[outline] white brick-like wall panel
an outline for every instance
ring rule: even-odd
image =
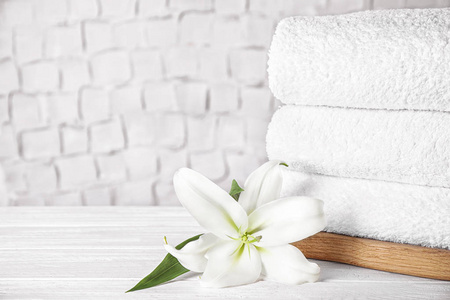
[[[175,90],[174,84],[169,82],[155,82],[153,83],[149,83],[144,86],[144,98],[145,106],[146,110],[153,112],[161,112],[174,111],[178,108]]]
[[[140,111],[142,110],[142,102],[141,100],[142,96],[142,92],[140,86],[128,86],[113,90],[110,94],[111,108],[111,114],[122,114]]]
[[[166,74],[168,78],[175,77],[196,77],[198,70],[197,50],[193,47],[180,47],[178,48],[172,48],[168,50],[165,54],[164,60],[166,69]]]
[[[245,147],[245,134],[246,132],[245,123],[243,119],[236,117],[224,116],[219,119],[218,137],[219,144],[222,149],[230,149],[238,151]]]
[[[76,192],[69,192],[67,193],[57,194],[53,196],[47,197],[46,201],[47,205],[56,206],[80,206],[82,203],[82,201],[80,193]]]
[[[169,14],[169,10],[167,6],[166,7],[167,1],[165,0],[139,0],[138,5],[138,7],[139,15],[143,17],[151,17],[166,16]]]
[[[0,30],[0,59],[2,59],[13,56],[13,40],[12,36],[13,36],[11,31],[6,31]]]
[[[5,96],[0,96],[0,124],[2,124],[9,121],[9,101],[7,97]]]
[[[111,26],[108,22],[100,21],[88,21],[83,24],[83,31],[85,42],[86,51],[89,53],[93,53],[108,49],[113,47],[114,43],[113,31]]]
[[[156,138],[157,133],[156,128],[156,119],[154,115],[147,113],[139,112],[137,113],[132,113],[128,114],[124,117],[124,121],[126,130],[127,141],[129,146],[152,146]]]
[[[24,91],[31,93],[42,92],[49,92],[57,90],[59,86],[59,72],[57,66],[53,63],[49,61],[44,61],[40,62],[32,63],[22,66],[22,73],[23,87]]]
[[[352,0],[329,0],[328,2],[327,13],[330,14],[340,14],[369,9],[370,7],[370,0],[360,0],[356,1]]]
[[[67,123],[77,123],[79,119],[78,108],[78,99],[77,94],[71,93],[65,93],[63,94],[53,94],[48,96],[46,104],[47,110],[47,117],[49,122],[54,124]]]
[[[176,92],[178,103],[183,111],[193,115],[199,115],[204,114],[206,110],[207,92],[207,85],[203,83],[195,82],[186,83],[180,84],[176,86]]]
[[[82,60],[78,60],[74,59],[75,60],[65,60],[61,62],[60,66],[61,80],[62,80],[61,87],[63,91],[77,92],[82,87],[89,84],[91,81],[88,63]]]
[[[154,205],[155,203],[152,188],[152,180],[145,180],[139,181],[126,183],[119,186],[115,188],[115,205],[124,205],[143,206]]]
[[[23,26],[15,28],[13,32],[14,45],[15,53],[15,58],[18,64],[22,64],[42,59],[43,55],[43,46],[44,44],[42,27],[31,26]]]
[[[270,118],[263,119],[257,118],[247,118],[246,123],[246,141],[247,145],[251,150],[251,152],[255,154],[257,158],[267,158],[265,147],[265,139],[268,125],[270,121]]]
[[[128,172],[129,177],[133,180],[137,180],[145,178],[150,178],[156,174],[158,170],[158,159],[155,151],[151,149],[147,148],[133,148],[135,149],[130,149],[124,152],[124,157]]]
[[[219,14],[232,15],[238,15],[244,12],[246,8],[246,1],[240,0],[215,0],[215,6],[216,12]]]
[[[115,51],[111,51],[100,53],[93,57],[91,62],[93,75],[95,84],[102,85],[102,86],[109,85],[123,84],[131,79],[131,70],[129,57],[127,53],[122,51]]]
[[[26,175],[26,180],[29,192],[33,194],[51,193],[56,191],[57,187],[57,178],[56,171],[54,166],[50,164],[32,164],[27,168]]]
[[[132,21],[130,22],[125,22],[114,25],[113,30],[113,36],[114,42],[117,47],[134,49],[140,47],[145,47],[147,43],[146,42],[145,26],[143,22],[139,21]]]
[[[269,117],[273,114],[272,103],[272,96],[271,92],[267,87],[261,88],[248,87],[241,90],[242,110],[243,115],[247,116],[260,117]]]
[[[70,10],[69,16],[69,20],[78,20],[91,19],[97,16],[98,14],[99,9],[97,4],[97,0],[68,0],[68,3]]]
[[[232,76],[237,80],[250,85],[255,84],[260,84],[264,82],[266,78],[267,50],[251,49],[237,49],[230,52],[230,65]]]
[[[211,82],[220,81],[224,80],[228,78],[228,53],[219,47],[215,48],[208,48],[202,49],[199,53],[199,77],[203,80],[207,82]]]
[[[16,137],[12,128],[10,125],[5,125],[1,127],[0,128],[0,146],[1,144],[0,151],[0,160],[12,159],[17,157],[18,153],[18,147],[16,139]]]
[[[147,22],[145,31],[148,45],[151,47],[159,47],[164,48],[169,46],[173,46],[177,40],[177,22],[175,18],[168,17],[170,18],[152,19]]]
[[[221,113],[229,112],[233,112],[237,110],[239,105],[238,93],[238,89],[235,84],[231,83],[217,83],[211,85],[210,94],[210,110],[214,112],[223,112]]]
[[[23,157],[26,159],[49,158],[59,156],[61,147],[60,142],[59,133],[57,128],[48,128],[36,130],[23,132],[21,137],[23,152]]]
[[[279,15],[282,8],[283,2],[287,0],[248,0],[249,2],[249,12],[254,13],[270,17],[275,17],[275,18]],[[354,0],[357,1],[361,1],[359,0]]]
[[[90,123],[94,122],[108,119],[110,115],[110,106],[108,94],[106,90],[95,88],[85,88],[80,91],[80,110],[81,116],[85,123]]]
[[[450,1],[446,0],[406,0],[406,6],[409,8],[419,8],[438,7],[446,7],[450,6]]]
[[[214,7],[213,6],[212,0],[171,0],[170,3],[170,7],[181,11],[189,11],[196,10],[200,11],[205,10],[210,10]]]
[[[244,35],[241,29],[241,20],[237,17],[232,17],[229,16],[225,17],[216,17],[212,26],[212,41],[214,46],[223,46],[227,47],[240,45],[244,43]]]
[[[47,205],[45,199],[41,196],[36,196],[32,195],[34,196],[15,196],[11,199],[12,201],[11,205],[14,206],[43,206]]]
[[[109,188],[101,187],[102,188],[98,188],[88,189],[84,191],[83,196],[85,205],[90,206],[107,206],[111,205],[111,192]]]
[[[83,153],[87,152],[88,148],[88,137],[87,132],[84,128],[80,127],[72,126],[66,126],[61,129],[61,140],[63,153],[68,155],[75,154]]]
[[[35,17],[38,22],[45,24],[52,25],[63,22],[66,18],[68,14],[68,9],[69,9],[67,1],[53,0],[40,0],[35,2],[34,9]]]
[[[171,149],[179,149],[185,145],[185,132],[186,132],[184,119],[181,114],[167,114],[163,115],[159,115],[157,119],[157,144],[160,146]]]
[[[25,179],[25,174],[28,164],[23,162],[18,163],[10,162],[6,162],[3,164],[3,168],[5,175],[5,180],[9,194],[14,193],[13,198],[16,198],[20,194],[24,194],[27,190],[27,185]]]
[[[7,94],[12,91],[15,90],[19,87],[18,74],[17,70],[12,61],[10,60],[2,60],[4,61],[0,61],[0,94]]]
[[[94,161],[93,156],[80,156],[64,158],[60,159],[56,161],[56,165],[59,175],[59,184],[61,189],[70,189],[79,188],[91,184],[95,183],[97,179],[97,172]]]
[[[226,168],[223,155],[220,151],[214,151],[216,152],[200,153],[194,153],[190,155],[191,166],[195,171],[199,172],[205,176],[212,180],[219,180],[223,178],[226,174]]]
[[[100,0],[101,12],[102,17],[108,18],[123,19],[127,19],[133,17],[135,13],[136,0]]]
[[[228,153],[226,156],[226,161],[229,167],[229,176],[226,181],[230,186],[233,179],[235,179],[241,187],[245,187],[244,186],[245,181],[250,173],[254,171],[262,163],[253,155],[232,153]]]
[[[209,45],[211,40],[211,34],[212,36],[211,28],[213,20],[213,14],[209,13],[187,13],[182,16],[180,23],[181,30],[180,28],[181,43],[191,45]]]
[[[178,200],[174,190],[173,184],[170,182],[157,182],[154,189],[156,198],[159,200],[157,204],[160,206],[181,206],[181,204]]]
[[[105,122],[94,124],[90,126],[91,148],[91,152],[109,152],[117,150],[123,149],[125,145],[125,141],[123,133],[123,129],[120,120],[114,118],[113,120]]]
[[[187,119],[188,137],[188,145],[189,149],[193,152],[200,151],[210,151],[214,150],[216,137],[217,126],[217,122],[216,117],[212,116],[205,116],[203,117],[190,117]]]
[[[41,107],[41,103],[40,99],[36,96],[28,94],[17,93],[13,93],[10,97],[11,109],[11,113],[14,126],[16,130],[39,127],[43,124],[43,116]]]
[[[273,31],[275,25],[273,19],[259,15],[255,15],[251,14],[246,16],[242,18],[242,25],[241,32],[243,33],[244,39],[247,45],[254,46],[268,47],[272,39]]]
[[[32,23],[33,19],[33,5],[28,1],[17,0],[13,1],[2,1],[0,4],[0,26],[3,28],[11,29],[17,26],[28,25]]]
[[[405,7],[406,1],[407,0],[374,0],[373,3],[373,8],[376,9],[393,9]]]
[[[242,185],[250,172],[267,159],[265,148],[266,129],[272,115],[281,104],[269,91],[267,77],[267,53],[276,24],[284,17],[303,15],[307,16],[344,13],[370,9],[433,7],[450,7],[450,0],[136,0],[2,0],[0,4],[0,165],[4,170],[10,205],[179,205],[172,184],[172,176],[180,167],[191,167],[203,173],[228,191],[233,177]]]
[[[126,166],[124,158],[122,153],[116,153],[109,155],[101,155],[97,156],[96,161],[98,166],[100,178],[98,179],[108,182],[118,182],[125,181],[127,174]]]
[[[133,80],[140,82],[144,82],[150,80],[159,80],[163,78],[163,72],[162,59],[159,51],[153,50],[136,50],[131,53],[131,58],[133,74]]]
[[[168,150],[170,151],[160,151],[159,156],[159,161],[160,173],[162,177],[166,181],[171,182],[174,174],[178,169],[184,167],[188,166],[188,158],[187,151],[182,150],[180,151],[174,151]]]
[[[66,57],[76,57],[82,55],[83,51],[81,28],[78,24],[75,26],[59,26],[53,27],[48,30],[46,34],[45,47],[45,54],[47,58]]]
[[[281,3],[282,5],[282,15],[286,17],[291,16],[302,15],[311,16],[318,15],[322,15],[326,13],[327,5],[327,0],[304,0],[300,1],[296,0],[285,0]],[[363,0],[358,0],[354,2],[362,1]],[[396,0],[391,0],[394,1]]]

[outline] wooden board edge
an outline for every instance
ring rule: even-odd
[[[367,268],[421,277],[443,280],[450,280],[450,250],[423,247],[419,246],[389,242],[363,238],[347,236],[339,234],[321,232],[303,240],[293,243],[294,246],[300,249],[307,258],[338,262]]]

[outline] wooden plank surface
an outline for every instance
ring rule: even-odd
[[[138,279],[148,274],[162,259],[167,254],[160,245],[151,249],[59,249],[55,250],[49,249],[30,249],[22,250],[4,249],[0,250],[0,278],[15,278],[19,279],[36,278],[77,278],[133,278]],[[327,281],[344,280],[385,281],[424,282],[433,282],[428,279],[372,270],[364,268],[356,268],[350,265],[340,264],[323,261],[316,261],[322,267],[321,278]]]
[[[351,282],[347,281],[335,282],[320,282],[297,286],[281,285],[273,282],[261,281],[248,286],[220,289],[210,289],[199,286],[194,276],[151,289],[133,293],[123,294],[123,290],[127,289],[136,282],[132,279],[110,279],[54,280],[0,280],[0,299],[16,299],[20,300],[27,299],[53,299],[57,300],[66,299],[132,299],[173,300],[200,299],[248,299],[269,300],[310,299],[328,299],[332,300],[351,299],[374,299],[383,300],[402,299],[413,300],[436,299],[448,300],[449,287],[441,284],[433,283],[423,283],[407,284],[403,282]]]
[[[450,299],[450,282],[441,281],[379,271],[326,261],[315,261],[321,266],[321,277],[318,283],[295,286],[289,286],[272,282],[261,281],[252,285],[225,289],[208,289],[201,287],[198,281],[198,274],[188,273],[178,280],[155,288],[127,294],[122,293],[151,271],[160,261],[165,254],[162,244],[164,234],[174,244],[203,231],[183,208],[145,207],[134,208],[126,207],[100,207],[96,208],[82,207],[37,207],[0,208],[0,299],[204,299],[379,299],[433,299]]]
[[[302,251],[306,257],[311,258],[339,262],[368,268],[410,275],[443,280],[450,280],[450,250],[429,248],[404,244],[388,242],[370,239],[353,237],[343,235],[324,232],[320,233],[293,244]]]

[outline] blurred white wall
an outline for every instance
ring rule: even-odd
[[[267,88],[266,69],[267,51],[276,23],[285,16],[335,14],[368,9],[412,7],[437,7],[450,6],[446,0],[153,0],[0,0],[0,162],[4,169],[9,201],[0,201],[1,205],[177,205],[170,179],[176,169],[187,166],[201,172],[227,189],[233,177],[242,183],[250,172],[266,160],[265,135],[267,125],[278,104]]]

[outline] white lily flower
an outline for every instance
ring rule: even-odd
[[[252,283],[262,276],[266,279],[291,284],[298,284],[317,281],[320,269],[316,264],[308,262],[301,252],[289,243],[303,239],[320,231],[325,227],[326,223],[323,211],[323,201],[307,197],[292,197],[279,199],[282,177],[279,168],[280,161],[269,161],[253,172],[247,180],[238,203],[230,195],[204,176],[190,169],[182,168],[174,175],[174,185],[177,196],[182,204],[203,228],[211,232],[203,235],[197,240],[189,243],[179,251],[166,243],[165,247],[168,252],[177,258],[184,267],[194,272],[203,272],[201,282],[210,287],[224,287]]]

